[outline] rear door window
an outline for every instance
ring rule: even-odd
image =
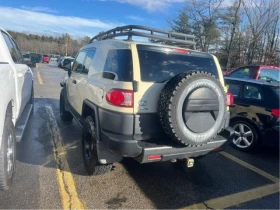
[[[260,88],[255,86],[247,85],[245,85],[244,88],[244,98],[249,99],[262,100],[263,96],[262,98],[262,93]]]
[[[139,45],[137,46],[139,58],[141,71],[141,80],[147,82],[153,82],[160,83],[166,81],[179,74],[185,72],[194,70],[205,71],[209,72],[213,74],[218,77],[217,69],[214,61],[212,56],[207,54],[199,53],[189,53],[183,50],[178,52],[173,49],[169,48],[156,47],[154,46]]]
[[[261,68],[260,74],[258,79],[260,80],[269,81],[275,81],[280,82],[280,70],[271,69],[267,68],[263,68],[262,70]]]
[[[106,61],[104,67],[103,78],[104,78],[117,81],[131,82],[133,77],[132,72],[133,68],[132,61],[132,57],[131,50],[129,49],[111,49],[113,50],[109,50],[107,56]]]

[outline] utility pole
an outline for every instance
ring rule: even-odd
[[[68,54],[68,48],[69,40],[69,36],[70,35],[66,34],[66,43],[65,47],[66,53],[66,57]]]

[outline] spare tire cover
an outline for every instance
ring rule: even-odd
[[[185,73],[176,76],[167,82],[160,95],[158,108],[158,112],[161,126],[167,135],[173,140],[184,145],[195,146],[204,144],[212,140],[221,130],[223,128],[226,115],[226,99],[224,89],[219,80],[217,80],[215,76],[209,73],[200,71],[195,71],[191,72]]]

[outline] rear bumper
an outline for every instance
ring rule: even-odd
[[[207,144],[197,147],[186,147],[166,145],[155,145],[153,146],[151,145],[144,147],[141,141],[133,140],[122,137],[121,139],[119,135],[110,134],[102,132],[102,139],[106,144],[109,149],[113,152],[119,155],[126,157],[132,157],[142,163],[152,162],[159,161],[166,161],[174,159],[181,159],[186,158],[203,156],[211,152],[218,151],[222,150],[229,142],[231,142],[234,135],[234,131],[229,127],[217,135],[215,139]],[[152,156],[155,155],[160,155],[162,159],[156,160],[149,160],[148,156]]]
[[[142,163],[161,161],[165,161],[169,160],[203,156],[219,148],[220,149],[226,146],[226,144],[232,141],[234,132],[228,125],[228,119],[224,125],[225,129],[215,137],[216,138],[207,144],[196,147],[185,147],[176,145],[170,140],[166,140],[166,136],[161,136],[163,133],[157,125],[157,118],[154,116],[140,116],[129,114],[123,114],[107,111],[108,110],[99,109],[100,133],[100,140],[105,144],[108,149],[114,153],[124,157],[132,157]],[[162,159],[156,160],[149,160],[148,157],[153,155],[160,155]],[[229,118],[229,112],[227,117]]]

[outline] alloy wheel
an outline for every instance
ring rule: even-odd
[[[235,125],[234,124],[233,128],[235,132],[233,142],[238,148],[245,149],[251,146],[254,140],[254,137],[253,132],[250,127],[242,123],[239,123]]]

